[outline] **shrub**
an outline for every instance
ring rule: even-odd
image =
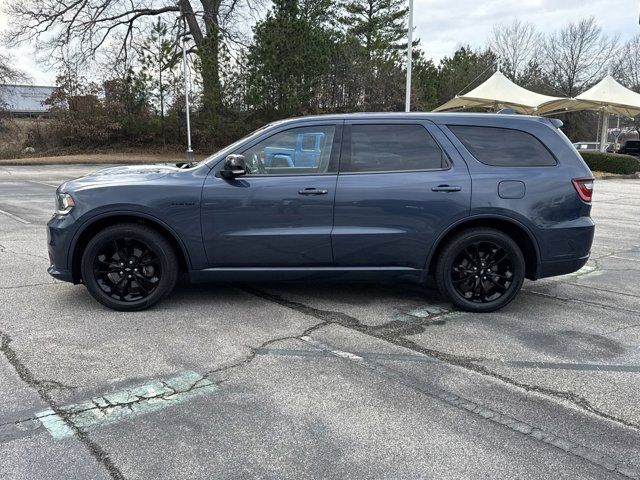
[[[588,152],[579,152],[591,170],[618,174],[632,174],[640,171],[640,159],[633,156],[627,155],[608,153],[586,151]]]

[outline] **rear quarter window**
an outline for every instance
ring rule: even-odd
[[[547,148],[537,138],[530,134],[520,130],[493,127],[448,125],[448,127],[474,157],[484,164],[492,166],[553,166],[557,164],[556,160]]]

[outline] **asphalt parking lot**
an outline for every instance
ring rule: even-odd
[[[51,215],[55,185],[96,166],[0,168],[0,479],[349,478],[360,479],[477,478],[640,478],[640,180],[597,180],[593,212],[597,227],[591,261],[578,274],[526,283],[519,297],[503,311],[484,315],[456,312],[434,292],[411,285],[312,284],[180,285],[172,297],[146,312],[122,313],[107,310],[92,299],[83,287],[57,282],[48,276],[45,223]]]

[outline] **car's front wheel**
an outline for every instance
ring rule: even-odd
[[[516,242],[503,232],[489,228],[474,228],[460,233],[450,240],[440,254],[436,268],[436,282],[441,293],[450,299],[454,305],[466,311],[483,312],[494,311],[503,307],[513,300],[522,286],[525,276],[525,263],[523,255]]]
[[[83,281],[92,296],[101,303],[112,309],[126,311],[142,310],[154,304],[172,291],[176,283],[178,272],[178,262],[173,248],[165,237],[152,228],[139,224],[127,223],[110,226],[99,232],[88,242],[81,259],[81,272]]]

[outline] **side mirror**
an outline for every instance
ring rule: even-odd
[[[221,176],[225,178],[233,178],[247,174],[247,168],[244,156],[236,154],[231,154],[226,157],[225,161],[224,166],[220,171]]]

